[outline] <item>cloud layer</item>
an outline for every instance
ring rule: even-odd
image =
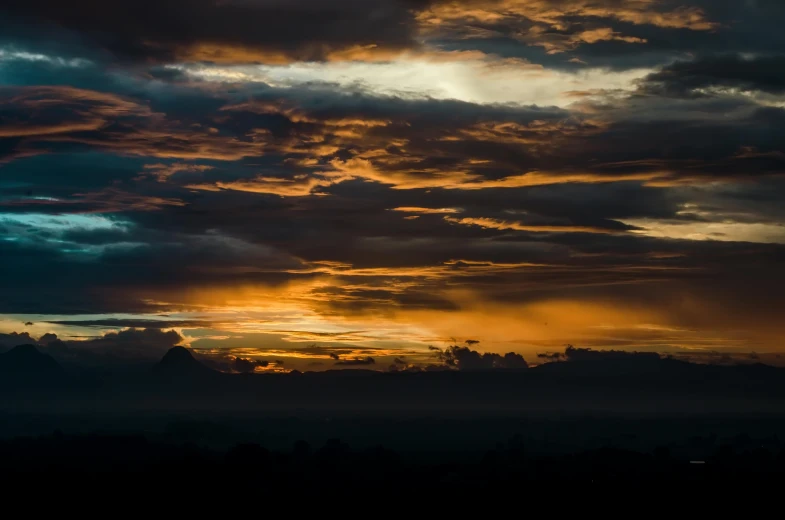
[[[315,2],[266,0],[118,2],[5,1],[0,9],[0,278],[0,331],[83,339],[136,327],[152,330],[174,329],[184,343],[221,354],[229,369],[245,372],[268,368],[276,356],[303,360],[305,343],[330,350],[308,355],[330,368],[332,351],[343,365],[385,369],[402,355],[406,362],[430,362],[427,344],[450,345],[451,338],[478,337],[490,351],[534,353],[570,342],[593,348],[779,350],[784,227],[785,163],[785,40],[775,21],[785,14],[781,2],[763,0],[729,5],[701,0],[599,0],[408,0]]]

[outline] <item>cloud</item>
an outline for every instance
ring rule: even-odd
[[[336,360],[335,365],[346,366],[363,366],[374,365],[376,362],[374,358],[369,356],[369,357],[349,359],[345,360],[337,361]]]
[[[75,349],[83,349],[95,352],[100,352],[105,355],[121,357],[156,359],[163,355],[171,348],[183,342],[183,337],[174,330],[164,331],[156,328],[138,329],[131,328],[117,332],[109,332],[99,338],[82,341],[70,341],[66,342],[67,347]]]
[[[612,0],[593,1],[589,0],[548,0],[533,2],[525,0],[471,0],[467,2],[437,2],[425,16],[437,24],[447,20],[488,22],[493,23],[509,18],[522,17],[555,27],[569,22],[570,18],[592,17],[614,19],[637,24],[647,24],[663,27],[688,28],[695,30],[709,30],[715,26],[706,19],[702,9],[694,7],[669,8],[666,4],[649,0],[621,5]]]
[[[548,53],[558,53],[573,49],[581,45],[615,40],[627,43],[646,43],[645,39],[613,29],[606,24],[622,26],[652,26],[662,30],[683,29],[693,31],[712,31],[719,25],[710,19],[701,8],[694,6],[669,7],[665,2],[649,1],[620,3],[612,0],[595,1],[585,0],[549,0],[532,2],[525,0],[478,0],[465,2],[435,2],[430,8],[419,13],[418,17],[426,30],[445,38],[474,39],[506,37],[531,45],[543,47]]]
[[[25,344],[36,345],[60,361],[81,366],[96,366],[157,361],[171,348],[183,342],[184,338],[175,330],[165,331],[155,328],[141,329],[130,328],[116,332],[108,332],[99,337],[87,339],[60,339],[56,334],[46,333],[37,339],[28,333],[21,333],[0,334],[0,347],[10,347]]]
[[[285,63],[296,60],[325,60],[337,54],[348,59],[358,55],[377,53],[387,55],[415,45],[413,19],[409,6],[417,2],[389,0],[372,5],[354,0],[341,0],[328,5],[312,0],[236,0],[221,2],[206,0],[120,1],[111,5],[84,0],[72,1],[67,10],[53,0],[34,0],[27,2],[12,0],[3,4],[7,17],[16,16],[35,26],[37,38],[45,38],[44,30],[53,26],[72,32],[120,60],[168,62],[182,60],[221,62],[246,62]]]
[[[563,356],[568,361],[592,361],[639,360],[656,361],[661,359],[659,354],[655,352],[633,352],[612,350],[600,351],[587,348],[578,348],[570,345],[565,348]]]
[[[403,212],[407,213],[428,214],[451,214],[460,213],[462,210],[455,208],[433,208],[411,207],[399,207],[397,208],[393,208],[393,211]]]
[[[65,138],[70,135],[95,132],[108,127],[111,123],[128,118],[142,118],[152,116],[149,108],[114,94],[61,86],[11,87],[0,86],[0,114],[5,122],[0,131],[0,139],[18,139],[17,152],[21,156],[43,152],[25,144],[37,140],[55,140]],[[3,157],[0,150],[0,162]]]
[[[555,225],[528,225],[517,221],[510,222],[487,218],[457,218],[448,217],[444,218],[449,222],[461,225],[477,226],[489,229],[520,231],[539,233],[606,233],[610,234],[619,232],[621,231],[608,228],[591,227],[587,226]]]
[[[49,321],[44,323],[60,325],[86,327],[111,328],[148,329],[152,330],[157,329],[186,328],[209,328],[214,322],[203,320],[187,320],[157,319],[122,319],[110,318],[108,319],[76,320]]]
[[[30,344],[35,344],[38,342],[27,332],[22,333],[13,332],[9,333],[0,333],[0,347],[7,348],[11,348],[19,345]]]
[[[252,63],[285,64],[296,61],[347,60],[386,60],[407,52],[421,50],[423,40],[460,40],[503,36],[556,53],[581,45],[613,40],[636,43],[646,40],[608,26],[623,24],[671,30],[710,31],[719,26],[698,6],[667,7],[659,2],[645,1],[620,6],[616,1],[556,0],[533,2],[522,0],[473,0],[458,2],[435,0],[385,0],[372,5],[354,0],[341,0],[328,5],[312,0],[234,0],[225,2],[169,0],[155,2],[144,0],[138,5],[122,0],[111,7],[84,0],[73,2],[67,10],[52,0],[11,1],[4,3],[9,32],[18,39],[29,39],[39,44],[48,40],[85,41],[117,60],[140,62],[206,61],[225,63]],[[26,21],[27,31],[20,29],[20,20]]]
[[[649,75],[642,80],[642,86],[646,91],[666,95],[684,97],[709,95],[713,92],[744,91],[757,91],[772,94],[785,94],[785,55],[775,55],[747,57],[733,54],[716,56],[702,56],[690,61],[679,61],[664,67],[660,70]]]
[[[3,135],[0,139],[0,287],[0,325],[6,333],[31,320],[28,332],[79,336],[110,328],[188,328],[200,344],[254,349],[230,354],[245,359],[267,358],[271,349],[301,360],[374,359],[386,367],[404,351],[409,364],[422,364],[426,345],[460,333],[481,339],[489,351],[535,353],[575,340],[590,348],[753,348],[764,353],[779,347],[777,318],[784,308],[772,289],[782,282],[785,159],[783,93],[778,83],[781,3],[556,1],[522,2],[324,2],[212,2],[147,4],[143,22],[124,1],[116,5],[120,16],[110,19],[105,5],[86,13],[86,1],[69,4],[5,2],[0,33],[0,74]],[[366,27],[352,21],[373,15]]]
[[[513,352],[503,355],[492,353],[481,353],[466,346],[453,345],[444,350],[437,350],[439,360],[445,365],[449,367],[453,367],[461,371],[493,370],[494,369],[524,369],[528,368],[528,364],[522,356]],[[478,342],[467,341],[467,345],[472,345]]]
[[[166,182],[173,176],[180,173],[204,172],[214,169],[214,166],[204,165],[197,165],[184,163],[164,164],[148,164],[144,166],[145,174],[149,174],[156,178],[160,182]]]
[[[223,182],[219,181],[212,184],[193,184],[185,186],[190,189],[210,191],[218,191],[225,190],[274,195],[285,197],[294,197],[307,196],[319,191],[319,188],[330,186],[334,181],[305,174],[300,174],[292,178],[258,177],[252,179]]]
[[[153,112],[144,104],[113,94],[62,86],[37,86],[33,87],[1,87],[3,100],[0,111],[9,122],[0,132],[0,138],[15,138],[17,155],[47,153],[50,147],[89,147],[120,154],[139,155],[162,158],[231,160],[262,153],[263,145],[254,141],[216,135],[208,128],[181,127],[175,122],[167,121],[165,115]]]
[[[243,358],[237,357],[234,359],[233,368],[237,371],[243,373],[249,373],[253,372],[258,368],[264,369],[270,366],[270,361],[248,359],[250,358]]]

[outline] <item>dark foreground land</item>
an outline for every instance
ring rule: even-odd
[[[605,483],[672,486],[676,483],[764,485],[785,481],[785,369],[764,366],[706,366],[648,357],[567,362],[509,371],[386,373],[359,371],[295,374],[223,374],[207,369],[183,349],[171,351],[159,364],[128,374],[100,374],[66,370],[49,357],[29,346],[0,355],[0,478],[7,482],[102,487],[133,483],[192,483],[200,486],[227,485],[286,490],[302,487],[339,492],[392,489],[495,489],[522,484],[537,485],[564,482],[598,485]]]
[[[525,436],[516,436],[484,450],[473,447],[458,451],[396,451],[380,445],[356,448],[338,439],[330,439],[320,446],[297,440],[287,449],[271,450],[258,443],[248,442],[221,449],[196,443],[151,438],[142,434],[132,435],[102,434],[70,435],[57,432],[51,435],[8,439],[0,442],[0,470],[4,480],[15,483],[34,482],[39,485],[77,486],[119,486],[126,481],[135,485],[180,484],[247,486],[266,490],[314,489],[347,492],[393,490],[403,485],[408,489],[432,490],[441,488],[491,491],[522,484],[539,485],[572,483],[588,486],[643,484],[667,487],[678,484],[701,485],[765,485],[782,482],[785,477],[785,445],[775,438],[757,439],[743,435],[723,440],[714,437],[692,438],[681,444],[641,451],[611,446],[547,454],[528,451]],[[692,459],[690,452],[701,453],[700,459]]]
[[[577,416],[419,415],[415,416],[323,414],[291,415],[255,414],[237,416],[141,415],[32,415],[0,414],[5,433],[0,443],[0,476],[8,483],[102,488],[128,485],[203,485],[272,490],[310,489],[340,493],[392,489],[404,485],[406,489],[495,490],[522,485],[539,486],[571,483],[585,486],[642,485],[664,488],[684,483],[693,486],[767,486],[785,481],[785,416],[677,416],[673,417]]]

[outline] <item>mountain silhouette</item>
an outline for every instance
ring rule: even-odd
[[[28,344],[17,346],[5,353],[0,355],[0,384],[16,386],[21,385],[48,386],[62,381],[65,376],[65,372],[55,359],[49,355],[41,352],[33,345]]]
[[[191,351],[184,347],[177,346],[170,349],[163,357],[153,370],[158,377],[181,378],[208,377],[219,373],[214,371],[195,359]]]

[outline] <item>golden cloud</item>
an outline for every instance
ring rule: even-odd
[[[407,213],[430,214],[452,214],[459,213],[463,210],[456,208],[435,208],[413,207],[398,207],[393,209],[393,211],[403,212]]]
[[[211,183],[191,184],[185,187],[192,189],[210,191],[218,191],[225,190],[278,195],[284,197],[298,197],[312,195],[318,188],[328,186],[335,183],[334,179],[323,178],[302,174],[287,178],[280,178],[259,176],[253,179]]]
[[[708,20],[701,8],[684,6],[673,9],[664,9],[662,0],[630,0],[622,2],[611,0],[474,0],[467,1],[445,0],[437,2],[428,9],[418,13],[418,20],[425,25],[440,25],[452,22],[470,22],[475,21],[490,24],[521,17],[559,29],[564,30],[570,18],[590,17],[614,19],[639,25],[652,25],[664,28],[681,28],[699,31],[706,31],[716,28],[717,24]]]
[[[539,233],[587,233],[610,234],[618,234],[619,231],[609,229],[590,226],[556,225],[546,225],[526,224],[514,221],[512,222],[489,218],[465,218],[443,217],[447,221],[456,224],[468,226],[476,226],[489,229],[521,231]]]
[[[437,2],[416,15],[425,36],[456,35],[466,38],[487,38],[504,34],[510,35],[528,44],[545,47],[550,53],[563,52],[583,43],[591,44],[601,41],[617,40],[632,43],[645,43],[643,39],[622,34],[606,26],[576,31],[569,35],[576,19],[603,19],[670,29],[684,29],[696,31],[709,31],[717,28],[718,24],[709,20],[701,8],[686,6],[670,8],[660,0],[634,0],[621,2],[610,0],[482,0],[463,1],[446,0]],[[525,19],[534,25],[524,30],[517,29]]]
[[[201,165],[182,163],[169,164],[171,165],[161,164],[150,164],[144,166],[145,173],[148,173],[156,178],[160,182],[165,182],[178,173],[187,172],[203,172],[212,170],[214,167],[206,165]]]
[[[126,116],[137,116],[146,117],[151,115],[149,108],[118,95],[64,86],[36,86],[32,87],[0,87],[0,109],[7,109],[12,114],[6,116],[0,129],[0,137],[27,137],[48,136],[98,130],[108,125],[112,120]]]

